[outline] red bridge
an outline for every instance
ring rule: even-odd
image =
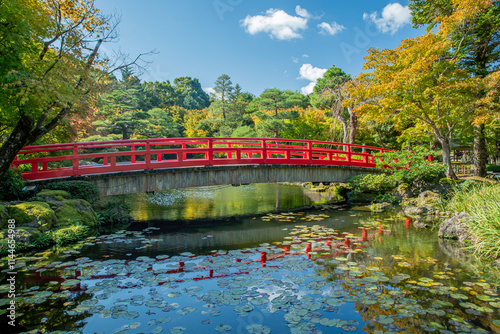
[[[56,144],[23,147],[11,165],[20,170],[24,179],[33,181],[60,178],[82,178],[90,180],[107,179],[145,174],[156,175],[171,172],[209,170],[231,170],[236,166],[289,167],[333,167],[371,169],[375,167],[374,153],[389,151],[381,148],[330,142],[287,139],[246,138],[164,138],[160,139],[146,139]],[[182,184],[153,187],[149,182],[143,187],[145,191],[150,191],[202,185],[268,182],[283,182],[278,180],[253,179],[249,177],[238,180],[231,177],[226,181],[208,180]],[[114,192],[100,190],[104,194],[110,194]],[[292,177],[291,181],[298,182],[297,177]]]

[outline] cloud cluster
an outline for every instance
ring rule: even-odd
[[[345,29],[345,27],[344,26],[337,23],[338,22],[333,22],[330,24],[326,22],[323,22],[317,25],[320,29],[320,33],[326,35],[334,35]]]
[[[299,79],[303,79],[311,81],[307,86],[301,88],[302,93],[307,95],[312,93],[313,89],[316,84],[317,79],[321,78],[327,70],[328,69],[324,69],[312,66],[311,64],[303,64],[300,69],[299,72],[300,76]]]
[[[265,15],[248,16],[240,22],[247,32],[253,35],[261,32],[268,33],[271,38],[275,38],[281,40],[289,40],[302,37],[300,31],[307,29],[308,25],[307,25],[310,14],[299,6],[296,7],[297,16],[288,15],[284,10],[269,8],[265,13]]]
[[[402,27],[407,24],[411,23],[411,13],[409,8],[398,3],[392,3],[385,6],[379,19],[377,11],[370,14],[366,13],[363,14],[363,19],[367,21],[371,21],[375,23],[377,27],[381,32],[394,34]]]

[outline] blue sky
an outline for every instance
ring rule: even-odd
[[[267,88],[289,89],[306,93],[311,91],[316,79],[334,64],[353,76],[362,72],[363,60],[369,47],[384,48],[395,48],[402,39],[422,35],[423,29],[413,29],[407,1],[396,2],[379,0],[363,1],[338,1],[326,0],[304,1],[275,0],[96,0],[96,6],[106,14],[117,12],[121,17],[118,42],[105,45],[103,52],[110,54],[117,49],[133,57],[137,54],[153,50],[159,53],[148,57],[147,72],[141,75],[141,79],[147,81],[167,81],[182,76],[191,76],[199,79],[205,90],[210,91],[219,75],[228,74],[234,84],[239,83],[245,91],[258,95]]]

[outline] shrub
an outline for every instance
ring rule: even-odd
[[[0,179],[0,200],[5,201],[9,201],[20,200],[26,197],[26,192],[23,191],[24,186],[24,182],[21,177],[19,173],[14,173],[10,168]]]
[[[500,165],[487,165],[486,170],[487,171],[491,172],[500,173]]]
[[[130,213],[131,209],[129,205],[123,201],[108,201],[104,203],[98,203],[95,209],[97,214],[97,218],[101,226],[112,224],[126,223],[130,221],[131,219]]]
[[[361,175],[355,176],[348,178],[347,182],[352,184],[356,192],[383,192],[392,188],[397,185],[396,181],[388,177],[384,174],[367,174],[365,175]]]
[[[99,191],[97,187],[92,183],[85,181],[57,181],[41,185],[40,189],[61,190],[67,191],[72,199],[83,199],[91,203],[95,202],[99,197]]]
[[[377,155],[381,160],[377,161],[377,167],[391,175],[387,177],[397,182],[414,183],[422,181],[432,181],[444,175],[446,167],[440,163],[427,161],[426,157],[430,155],[435,155],[435,153],[422,146],[415,146],[409,151],[396,151],[386,152]]]
[[[90,231],[89,227],[79,225],[75,225],[70,227],[60,229],[54,232],[53,233],[52,237],[56,244],[59,246],[78,241],[84,238],[89,235]]]
[[[454,211],[465,211],[470,213],[474,218],[467,222],[472,233],[480,240],[472,246],[477,254],[486,258],[494,259],[500,256],[500,200],[500,184],[493,185],[484,183],[465,187],[457,187],[453,196],[447,204],[447,210]]]
[[[44,232],[39,236],[35,237],[32,242],[33,247],[38,248],[46,248],[54,243],[54,241],[50,232]]]

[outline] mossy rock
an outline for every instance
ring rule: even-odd
[[[381,203],[375,203],[370,205],[369,207],[370,211],[375,212],[383,212],[388,210],[392,208],[393,206],[392,204],[385,202]]]
[[[419,206],[437,206],[443,203],[443,196],[440,194],[430,191],[425,191],[418,196],[417,202]]]
[[[47,203],[34,201],[35,202],[26,202],[18,204],[8,207],[8,214],[10,219],[15,219],[17,227],[23,226],[37,228],[41,230],[45,230],[51,228],[56,222],[56,216],[54,212]]]
[[[16,227],[14,235],[14,240],[18,243],[22,242],[27,244],[31,243],[35,239],[41,236],[42,233],[37,229],[36,228],[28,227]],[[9,238],[8,233],[8,229],[7,229],[0,231],[0,240],[6,240]]]
[[[439,181],[440,184],[443,184],[456,185],[458,182],[459,181],[448,178],[441,178]]]
[[[66,191],[62,190],[57,190],[43,189],[35,196],[41,198],[45,201],[57,201],[61,202],[65,199],[69,199],[70,198],[70,194]]]
[[[84,200],[78,199],[66,199],[62,201],[62,205],[55,209],[55,214],[57,218],[57,226],[62,227],[78,223],[83,225],[92,227],[97,225],[98,221],[95,213],[92,208],[91,204]]]
[[[411,187],[408,183],[402,183],[399,185],[389,194],[392,195],[397,201],[401,201],[409,198],[414,195],[413,194]]]

